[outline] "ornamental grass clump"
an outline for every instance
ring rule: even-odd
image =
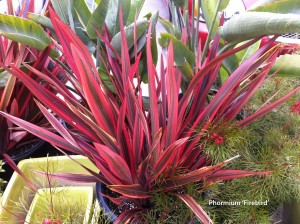
[[[269,49],[272,39],[244,62],[235,70],[213,97],[209,97],[212,88],[217,79],[222,61],[237,52],[253,44],[255,40],[218,55],[219,37],[215,38],[204,63],[196,63],[193,76],[185,88],[181,88],[183,77],[181,70],[174,64],[174,45],[172,40],[167,49],[167,53],[158,70],[154,66],[151,48],[152,26],[150,25],[147,31],[146,51],[149,99],[150,108],[146,109],[143,94],[146,90],[141,87],[141,82],[139,66],[141,56],[136,40],[134,44],[134,56],[131,60],[120,11],[121,54],[117,52],[110,43],[111,39],[106,29],[96,31],[102,45],[99,54],[101,61],[101,69],[96,68],[94,61],[86,47],[69,27],[61,21],[54,11],[50,10],[50,17],[58,39],[57,47],[63,52],[61,58],[53,60],[48,57],[52,49],[48,48],[40,55],[41,60],[47,58],[42,69],[37,69],[37,65],[24,64],[28,71],[23,71],[14,65],[8,66],[2,65],[6,70],[20,79],[36,98],[36,103],[44,115],[53,126],[55,132],[35,125],[3,112],[3,116],[26,130],[49,142],[57,148],[88,157],[99,169],[101,173],[95,173],[89,169],[90,175],[56,174],[61,178],[83,181],[100,181],[115,193],[116,197],[105,195],[119,208],[129,204],[129,208],[120,213],[114,223],[144,223],[151,219],[162,223],[174,215],[173,223],[198,220],[204,223],[212,223],[212,219],[202,207],[203,194],[217,182],[242,177],[271,174],[272,170],[260,170],[256,172],[238,169],[223,169],[223,167],[239,157],[238,152],[216,163],[211,162],[216,160],[208,156],[205,150],[208,144],[223,145],[226,140],[226,126],[245,127],[266,114],[298,91],[300,87],[297,87],[279,99],[264,106],[243,119],[236,119],[242,109],[265,80],[280,50],[279,46]],[[46,68],[49,61],[56,63],[57,68],[66,75],[73,87],[67,87]],[[34,74],[46,83],[59,95],[44,87],[30,76]],[[109,79],[112,88],[107,88],[100,77],[104,71]],[[58,121],[57,117],[63,119],[70,127],[66,128]],[[180,211],[184,214],[177,219],[175,214]],[[80,101],[74,96],[73,91],[79,96]],[[187,207],[193,212],[185,212]],[[200,52],[195,58],[201,58]]]

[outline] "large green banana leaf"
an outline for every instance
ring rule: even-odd
[[[246,12],[241,14],[235,15],[221,27],[220,26],[219,32],[224,40],[230,43],[236,43],[247,40],[257,37],[265,35],[270,35],[300,32],[300,15],[290,14],[282,14],[263,12]]]
[[[300,1],[298,0],[262,0],[260,1],[259,1],[251,7],[248,11],[259,11],[264,12],[283,13],[291,13],[300,14]]]
[[[9,15],[0,14],[0,35],[1,35],[11,40],[30,46],[35,48],[41,51],[45,49],[51,42],[50,38],[45,32],[41,26],[32,21],[18,17],[16,17]]]

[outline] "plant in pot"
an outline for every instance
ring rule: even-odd
[[[28,214],[31,206],[35,214],[44,213],[44,206],[37,206],[42,208],[40,210],[32,205],[34,196],[38,195],[37,191],[42,192],[43,196],[37,198],[38,201],[42,200],[42,204],[46,205],[45,200],[50,203],[51,199],[48,194],[50,187],[55,192],[61,192],[65,194],[53,194],[53,196],[63,196],[65,197],[60,197],[56,200],[64,200],[61,198],[65,198],[66,204],[70,199],[75,198],[80,199],[78,192],[87,192],[86,196],[90,197],[91,187],[95,192],[95,183],[83,183],[59,179],[50,175],[58,172],[78,174],[88,174],[90,173],[78,164],[83,164],[91,170],[95,172],[100,172],[86,157],[78,155],[73,155],[72,160],[65,156],[58,156],[26,159],[19,162],[17,167],[19,171],[23,173],[26,179],[23,178],[15,172],[9,181],[1,198],[0,215],[0,222],[5,223],[14,223],[25,222],[26,217]],[[47,213],[44,218],[54,217],[54,215],[62,215],[59,217],[68,217],[67,209],[62,209],[55,204],[53,213]],[[47,173],[47,175],[41,177],[32,172],[33,170]],[[79,191],[77,189],[82,188],[80,187],[88,188],[87,190]],[[91,207],[83,206],[87,213],[90,208]],[[39,205],[41,203],[37,202],[35,204]],[[35,217],[34,213],[31,218]],[[56,190],[56,188],[60,188],[60,190]],[[58,204],[62,205],[64,204],[60,203]]]
[[[95,188],[94,184],[90,184],[86,185],[78,183],[74,183],[67,181],[62,181],[50,175],[58,171],[67,170],[70,172],[80,173],[80,167],[83,171],[85,170],[68,158],[62,157],[57,158],[53,157],[23,160],[17,165],[20,169],[37,189],[34,192],[31,188],[24,189],[18,185],[22,186],[26,185],[24,180],[16,175],[9,182],[8,186],[3,195],[3,199],[1,200],[0,215],[1,222],[20,223],[20,222],[29,223],[39,223],[50,220],[54,222],[54,220],[59,221],[59,223],[88,223],[91,218],[91,214],[94,198],[94,192]],[[31,174],[32,169],[42,171],[48,174],[42,178]],[[79,156],[74,156],[73,158],[82,162],[87,161],[86,158]],[[9,196],[9,187],[11,191]],[[93,169],[93,165],[89,167]],[[88,165],[88,163],[83,164]]]
[[[105,184],[114,194],[105,196],[115,204],[120,212],[115,221],[116,223],[156,221],[177,222],[192,221],[196,218],[205,223],[211,223],[211,219],[200,205],[205,206],[205,197],[200,196],[216,182],[240,177],[269,174],[269,171],[257,172],[232,169],[227,170],[221,169],[227,164],[233,161],[236,156],[211,166],[212,160],[208,157],[204,150],[208,143],[223,144],[227,125],[246,126],[267,113],[297,92],[300,88],[297,87],[279,99],[264,106],[241,120],[236,119],[242,109],[267,77],[269,71],[276,59],[280,46],[268,49],[275,38],[272,39],[238,67],[214,95],[210,92],[217,78],[222,61],[231,55],[253,44],[255,40],[234,49],[218,54],[219,36],[215,38],[206,60],[202,63],[196,63],[195,73],[180,95],[180,88],[183,77],[181,70],[174,65],[174,52],[172,40],[159,73],[154,66],[151,49],[151,25],[148,31],[146,48],[149,98],[150,108],[146,111],[138,68],[140,56],[137,51],[137,42],[134,42],[134,62],[130,61],[126,32],[121,25],[121,54],[117,53],[110,43],[111,39],[105,29],[96,33],[104,44],[99,56],[105,69],[97,70],[88,50],[72,30],[66,25],[51,11],[51,20],[67,63],[71,72],[68,77],[78,94],[83,99],[81,103],[74,99],[70,91],[50,73],[45,74],[36,69],[36,65],[24,65],[29,71],[45,81],[63,97],[62,99],[41,85],[16,66],[2,66],[8,71],[20,79],[36,98],[38,106],[58,133],[58,134],[3,112],[0,113],[9,120],[59,148],[86,156],[99,168],[100,174],[89,170],[93,176],[64,174],[56,175],[62,178],[85,181],[92,180]],[[112,89],[107,89],[98,75],[105,72],[112,84]],[[67,129],[62,126],[49,110],[65,120],[73,128]],[[46,58],[50,52],[48,48],[39,58]],[[181,204],[186,204],[194,213],[187,212]],[[176,216],[179,211],[184,215]],[[62,65],[61,70],[67,69]],[[200,59],[200,52],[196,57]],[[120,20],[122,25],[122,14]]]
[[[89,223],[91,216],[91,211],[93,203],[93,187],[89,186],[73,187],[60,187],[52,186],[49,188],[42,188],[37,191],[31,204],[26,217],[25,222],[30,223],[37,223],[42,221],[44,223],[50,222],[51,223],[81,223],[85,224]]]

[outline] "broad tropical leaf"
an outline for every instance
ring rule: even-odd
[[[247,11],[254,11],[280,13],[290,13],[299,14],[300,12],[300,5],[298,0],[261,0],[257,2]]]
[[[145,0],[131,0],[131,4],[130,9],[129,16],[128,16],[126,24],[127,26],[133,23],[134,23],[136,17],[137,19],[139,15],[142,8],[144,4]]]
[[[294,54],[292,55],[286,54],[278,57],[271,69],[269,74],[274,74],[272,73],[276,72],[276,76],[285,77],[300,77],[300,65],[299,63],[300,59],[300,55]]]
[[[174,49],[174,60],[176,64],[182,72],[185,80],[189,81],[192,79],[193,73],[193,69],[192,69],[195,63],[195,54],[186,46],[174,36],[168,33],[161,33],[161,37],[159,39],[159,44],[163,47],[167,47],[170,43],[172,41]]]
[[[33,47],[41,51],[43,51],[51,42],[51,41],[50,37],[46,34],[41,26],[32,21],[25,19],[8,15],[0,14],[0,35],[4,36],[7,38],[20,43]]]
[[[120,32],[120,20],[119,13],[121,9],[122,11],[122,15],[124,23],[125,25],[131,9],[131,0],[111,0],[109,6],[108,13],[107,11],[107,16],[105,22],[112,37],[113,36]],[[132,24],[134,22],[133,20]]]
[[[218,4],[219,1],[217,0],[201,0],[201,8],[203,15],[203,16],[208,27],[208,30],[211,30],[212,34],[212,37],[214,37],[216,33],[219,26],[219,21],[221,19],[217,17],[215,23],[213,27],[212,27],[215,14],[225,9],[229,3],[231,1],[229,0],[222,0],[218,10],[218,12],[216,12],[216,11]],[[195,0],[197,1],[199,0]],[[196,14],[195,16],[197,16]]]
[[[136,40],[138,40],[142,35],[146,35],[145,34],[146,29],[149,27],[149,21],[145,19],[143,19],[138,21],[134,24],[131,24],[131,25],[125,28],[125,34],[128,47],[128,49],[131,49],[133,47],[134,43],[134,36],[136,35]],[[116,51],[117,53],[121,54],[122,44],[122,39],[121,32],[118,32],[113,38],[110,43]],[[135,31],[136,29],[136,33],[135,35],[134,32],[134,26],[136,26]]]
[[[97,38],[97,34],[95,29],[99,30],[101,33],[104,24],[108,9],[110,0],[101,0],[94,12],[92,14],[88,22],[87,27],[87,31],[88,35],[91,39],[95,39]]]
[[[36,23],[40,24],[47,28],[51,30],[52,34],[54,34],[55,33],[53,25],[51,22],[50,18],[47,17],[43,15],[33,13],[29,13],[28,16],[28,18]]]
[[[62,21],[67,24],[69,24],[73,21],[70,21],[72,17],[72,15],[71,11],[73,10],[73,6],[74,0],[69,0],[65,1],[59,0],[51,0],[51,1],[53,8],[56,12]]]
[[[289,33],[300,32],[300,15],[290,14],[281,14],[262,12],[247,12],[235,15],[221,27],[220,26],[219,32],[222,37],[226,41],[230,43],[236,43],[258,37],[266,35],[272,35]]]
[[[77,14],[79,19],[84,27],[87,28],[87,26],[92,14],[89,9],[87,5],[86,1],[82,0],[75,0],[74,3],[74,9]]]

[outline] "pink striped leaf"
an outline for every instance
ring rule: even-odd
[[[205,181],[211,182],[227,180],[244,177],[258,175],[268,175],[273,171],[258,172],[254,172],[242,170],[218,170],[208,177]]]
[[[17,125],[21,127],[36,136],[54,145],[62,148],[74,153],[78,153],[78,148],[74,146],[67,141],[63,138],[58,135],[51,132],[43,128],[13,116],[3,112],[0,112],[1,116],[2,115]]]
[[[138,198],[136,199],[143,198],[150,198],[151,196],[148,191],[144,190],[140,184],[133,184],[129,185],[110,185],[108,186],[111,190],[119,193],[125,196],[127,196],[131,198]]]
[[[178,151],[179,151],[181,146],[189,139],[187,138],[182,138],[184,139],[180,139],[174,142],[160,154],[154,166],[153,170],[154,176],[152,177],[152,181],[153,181],[169,167],[170,169],[171,165],[175,165],[176,168],[177,166],[175,159],[178,155]]]
[[[126,162],[121,156],[114,152],[109,148],[107,146],[96,143],[94,143],[95,146],[99,154],[105,161],[111,172],[117,177],[125,183],[130,184],[134,183],[133,182],[133,178],[132,178],[130,170]]]
[[[191,210],[203,224],[211,224],[213,223],[209,216],[208,215],[203,209],[191,196],[184,194],[176,194],[176,196],[182,200]]]
[[[134,209],[130,209],[124,212],[119,216],[118,217],[115,221],[114,224],[122,224],[131,223],[131,220],[137,216],[138,216],[142,213],[144,209],[138,208],[132,208]]]

